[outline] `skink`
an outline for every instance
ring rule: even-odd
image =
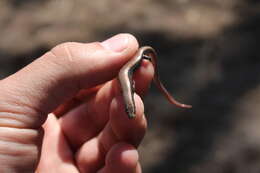
[[[143,59],[149,60],[153,65],[155,73],[154,74],[153,80],[156,85],[158,88],[164,95],[170,103],[174,104],[179,107],[186,108],[190,108],[193,106],[189,105],[183,104],[175,100],[169,93],[161,82],[159,76],[157,64],[157,56],[155,51],[152,47],[148,46],[144,46],[139,49],[133,58],[122,67],[119,72],[118,77],[119,82],[121,87],[123,97],[125,106],[125,110],[127,114],[130,119],[134,118],[136,115],[136,108],[134,100],[134,83],[132,79],[133,72],[140,66]]]

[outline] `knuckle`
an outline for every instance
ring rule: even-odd
[[[73,42],[64,42],[66,43],[62,43],[54,47],[54,48],[50,50],[50,54],[51,52],[55,57],[56,58],[64,58],[66,60],[73,61],[75,54],[75,50],[74,49],[78,47],[79,43]]]

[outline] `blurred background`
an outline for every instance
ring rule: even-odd
[[[100,1],[80,0],[0,0],[0,79],[12,74],[32,61],[57,44],[67,41],[77,41],[82,42],[101,41],[117,33],[128,32],[136,36],[141,45],[149,45],[155,48],[159,55],[159,68],[162,80],[171,93],[179,100],[185,103],[194,105],[192,110],[183,110],[169,104],[153,86],[145,100],[146,112],[149,123],[148,132],[140,148],[142,165],[145,173],[169,172],[184,173],[260,173],[260,52],[260,2],[256,0],[152,0],[104,0]]]

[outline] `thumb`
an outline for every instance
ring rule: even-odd
[[[68,42],[57,46],[35,61],[23,69],[11,76],[1,81],[0,81],[0,127],[33,128],[38,128],[45,120],[47,114],[51,112],[60,104],[77,93],[80,89],[92,87],[114,78],[117,74],[120,68],[136,51],[138,47],[138,44],[136,40],[132,35],[126,34],[119,34],[101,43],[99,42],[85,44]],[[5,118],[1,118],[3,114]]]

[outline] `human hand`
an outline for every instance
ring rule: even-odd
[[[129,120],[126,114],[120,90],[116,77],[120,68],[134,55],[138,48],[138,44],[135,38],[128,34],[120,34],[102,43],[97,42],[88,44],[76,43],[66,43],[59,45],[20,71],[0,81],[0,172],[41,172],[70,173],[83,172],[90,173],[94,172],[107,173],[113,172],[136,173],[141,172],[138,156],[137,148],[145,134],[146,122],[142,100],[139,96],[135,95],[137,109],[136,118]],[[140,96],[144,95],[153,76],[153,69],[150,63],[144,62],[134,75],[136,83],[136,91]],[[41,131],[44,127],[44,135]]]

